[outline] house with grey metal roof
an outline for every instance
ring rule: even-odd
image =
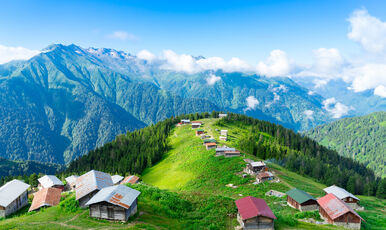
[[[127,221],[130,216],[134,215],[137,211],[137,199],[140,194],[140,192],[134,189],[128,187],[124,185],[116,185],[114,186],[106,187],[102,189],[93,196],[86,204],[90,209],[90,217],[112,220]]]
[[[295,208],[301,211],[310,211],[319,209],[317,201],[314,197],[302,190],[295,188],[291,190],[287,192],[286,191],[287,197],[287,204],[291,207]]]
[[[111,177],[114,185],[120,184],[120,182],[125,178],[119,175],[114,175],[112,176]]]
[[[53,187],[58,188],[63,190],[64,189],[64,185],[61,180],[60,180],[54,175],[46,175],[38,179],[39,185],[38,184],[39,189],[46,188],[48,188]]]
[[[70,176],[66,178],[65,177],[66,185],[66,190],[70,191],[75,189],[76,184],[76,180],[79,176],[76,175],[72,175]]]
[[[359,203],[360,199],[356,197],[356,196],[342,188],[335,185],[333,185],[324,189],[323,190],[328,194],[332,193],[333,194],[341,200],[343,201],[349,206],[354,209],[360,208],[360,207]]]
[[[86,207],[86,204],[97,192],[106,187],[112,186],[114,184],[110,175],[106,173],[94,170],[92,170],[88,172],[77,178],[75,192],[76,190],[76,198],[79,202],[80,207]]]
[[[244,168],[244,172],[245,172],[251,175],[255,175],[260,172],[268,170],[265,163],[262,161],[254,161],[247,164],[245,170]]]
[[[0,188],[0,217],[5,217],[17,211],[22,208],[26,205],[28,204],[28,189],[30,185],[23,182],[15,179],[9,182],[8,182]]]
[[[237,151],[236,150],[235,148],[231,148],[226,146],[224,147],[220,147],[216,148],[216,156],[224,156],[225,152]]]

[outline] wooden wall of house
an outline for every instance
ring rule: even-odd
[[[257,217],[256,217],[246,220],[244,220],[244,229],[252,230],[253,229],[268,229],[266,230],[274,229],[274,220],[270,218],[261,216]]]
[[[6,207],[4,207],[0,208],[0,217],[5,217],[19,210],[28,204],[28,194],[27,190],[18,197],[10,204]]]
[[[137,200],[135,200],[129,209],[126,209],[120,206],[116,205],[106,202],[102,202],[95,204],[90,205],[90,216],[96,218],[111,220],[122,221],[127,221],[130,216],[134,215],[137,211]]]
[[[86,207],[86,203],[99,191],[97,190],[94,191],[88,194],[80,199],[79,200],[79,205],[81,208],[85,208]]]
[[[299,209],[299,203],[293,199],[289,196],[287,196],[287,203],[291,205],[293,207],[297,209]]]

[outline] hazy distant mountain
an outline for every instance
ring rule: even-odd
[[[341,155],[355,159],[373,169],[378,176],[386,177],[386,127],[386,112],[377,112],[365,116],[342,119],[331,123],[319,126],[314,129],[307,132],[306,135],[317,141],[321,144],[335,150]]]
[[[178,114],[219,110],[243,113],[259,118],[279,123],[296,130],[305,130],[330,120],[329,115],[322,108],[323,98],[317,95],[309,95],[307,90],[288,78],[266,78],[248,74],[216,72],[208,71],[196,74],[189,74],[162,69],[159,63],[149,63],[132,55],[110,49],[84,49],[77,46],[51,45],[40,54],[27,61],[13,62],[0,66],[0,156],[10,159],[24,159],[62,163],[67,162],[84,153],[111,140],[118,134],[148,125]]]

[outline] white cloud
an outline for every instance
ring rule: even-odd
[[[156,56],[152,53],[147,50],[141,50],[141,51],[137,53],[137,57],[144,60],[151,62],[156,59]]]
[[[339,102],[337,102],[335,98],[329,98],[325,100],[321,103],[325,106],[323,108],[331,114],[333,118],[340,118],[345,115],[347,115],[350,110],[352,110],[353,109]]]
[[[366,51],[375,52],[380,52],[385,51],[386,47],[386,23],[381,21],[377,18],[370,15],[365,9],[355,10],[348,20],[350,23],[350,31],[348,34],[348,38],[360,43]]]
[[[259,102],[254,96],[250,96],[246,98],[247,107],[248,108],[244,109],[244,113],[245,112],[249,110],[255,110],[257,106],[258,104],[259,106]]]
[[[366,90],[373,89],[381,85],[386,85],[386,64],[365,64],[361,66],[348,68],[344,70],[343,75],[343,79],[347,82],[352,82],[350,89],[351,89],[355,92],[361,92]]]
[[[165,50],[160,58],[166,61],[161,67],[162,68],[167,70],[171,70],[185,72],[190,74],[199,72],[201,70],[197,64],[195,59],[190,55],[182,54],[180,55],[171,50]]]
[[[36,55],[40,53],[42,52],[37,50],[32,50],[22,47],[9,47],[1,45],[0,46],[0,64],[3,64],[13,60],[27,60]]]
[[[208,85],[214,85],[216,82],[221,80],[221,77],[217,76],[213,74],[211,74],[210,77],[206,78],[206,81]]]
[[[376,87],[374,91],[374,95],[380,96],[381,97],[386,98],[386,87],[383,85],[379,85],[381,86]]]
[[[329,49],[325,48],[320,48],[313,51],[315,63],[314,62],[313,71],[314,71],[320,75],[329,76],[336,74],[335,75],[339,73],[343,64],[344,64],[344,60],[340,53],[338,49],[332,48]]]
[[[113,32],[114,33],[108,35],[109,38],[114,39],[125,41],[128,40],[134,41],[138,39],[135,35],[129,33],[124,31],[117,31]]]
[[[274,50],[272,51],[271,51],[270,55],[265,62],[259,62],[257,66],[257,72],[261,75],[268,76],[266,77],[284,76],[288,74],[291,70],[291,65],[286,53],[284,51],[280,50]]]
[[[270,91],[275,92],[287,92],[288,90],[288,88],[284,85],[280,84],[282,85],[280,85],[277,87],[272,88],[272,90]]]
[[[313,120],[313,117],[314,111],[310,110],[305,110],[304,112],[304,116],[305,115],[307,119],[312,120]]]
[[[314,86],[315,89],[322,87],[327,84],[329,80],[327,79],[315,79],[313,80]]]

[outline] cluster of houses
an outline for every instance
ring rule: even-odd
[[[318,199],[316,199],[305,191],[295,188],[286,193],[288,206],[299,210],[300,211],[314,211],[318,210],[322,219],[326,223],[353,229],[360,229],[362,219],[354,209],[360,208],[359,203],[359,199],[344,189],[334,185],[324,189],[326,195]],[[274,222],[276,218],[272,211],[263,199],[261,199],[249,196],[235,201],[238,209],[237,219],[242,229],[274,229]]]
[[[270,170],[268,168],[266,165],[263,161],[252,161],[248,159],[247,158],[248,165],[247,163],[245,170],[244,168],[244,172],[251,175],[256,177],[256,179],[257,183],[261,183],[266,181],[270,181],[274,179],[275,178],[273,173],[268,171]]]
[[[81,208],[90,207],[90,216],[104,219],[125,221],[137,212],[137,198],[141,192],[123,185],[129,183],[134,184],[139,182],[139,177],[133,175],[127,177],[123,177],[119,175],[110,176],[108,173],[92,170],[79,177],[75,175],[65,178],[66,185],[54,175],[46,175],[38,179],[38,190],[33,195],[33,199],[29,211],[37,211],[42,208],[46,208],[58,205],[61,199],[63,191],[75,191],[76,197]],[[31,186],[19,180],[15,179],[8,182],[0,188],[0,217],[5,217],[19,210],[28,204],[28,191]]]

